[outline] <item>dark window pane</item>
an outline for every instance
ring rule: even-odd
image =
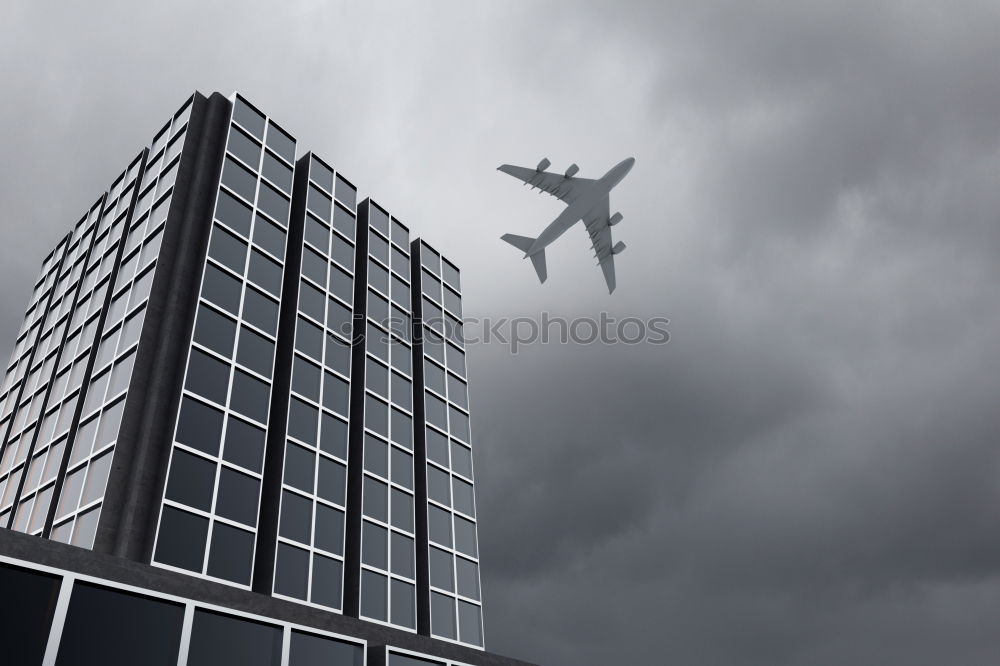
[[[460,639],[464,642],[479,646],[483,645],[482,630],[481,608],[479,606],[462,601],[458,601],[458,606],[460,633]]]
[[[198,572],[202,572],[208,526],[208,519],[166,506],[163,506],[157,541],[155,560],[160,563]]]
[[[391,297],[394,302],[409,310],[410,306],[410,294],[408,285],[393,273],[391,280]]]
[[[391,480],[409,489],[413,490],[413,459],[411,455],[395,447],[391,447]]]
[[[264,116],[240,98],[236,97],[233,108],[233,119],[243,127],[250,131],[253,135],[259,138],[263,138],[265,121]]]
[[[443,291],[444,293],[444,304],[446,308],[456,315],[460,317],[462,313],[461,306],[461,300],[458,294],[446,286]]]
[[[285,191],[290,193],[292,181],[292,170],[285,164],[269,153],[265,151],[262,166],[262,175]]]
[[[229,383],[229,365],[194,348],[190,355],[186,384],[187,389],[220,404],[225,404]]]
[[[364,469],[388,479],[388,445],[386,442],[366,433],[364,437]]]
[[[413,628],[415,628],[415,588],[412,584],[392,578],[391,583],[391,591],[392,605],[390,621],[395,624]]]
[[[446,437],[433,429],[427,427],[426,432],[427,453],[428,459],[440,464],[445,467],[449,467],[448,448],[448,441]]]
[[[434,661],[412,657],[407,655],[402,655],[390,653],[389,656],[388,666],[444,666],[444,662]]]
[[[389,304],[386,299],[378,295],[373,291],[369,290],[367,306],[368,308],[368,317],[375,321],[387,329],[390,329],[389,312]]]
[[[267,147],[289,162],[294,162],[295,152],[295,141],[278,126],[271,122],[268,127],[266,142]]]
[[[453,287],[456,290],[460,290],[460,278],[458,269],[447,260],[443,260],[442,265],[442,275],[446,283]]]
[[[352,328],[353,316],[351,310],[335,299],[330,298],[327,316],[327,327],[331,330],[336,332],[349,340],[352,335]]]
[[[324,373],[323,403],[325,407],[343,415],[347,415],[349,395],[348,390],[348,383],[339,377],[330,373]]]
[[[384,397],[388,398],[388,368],[370,357],[366,359],[366,388],[375,392]]]
[[[194,341],[222,355],[229,357],[232,353],[236,329],[236,323],[231,319],[204,305],[199,305],[194,335]]]
[[[330,264],[330,271],[328,285],[329,291],[346,301],[350,302],[352,300],[353,282],[353,277],[335,265]]]
[[[322,361],[323,341],[323,334],[322,329],[300,316],[297,321],[295,344],[295,348],[317,361]]]
[[[237,357],[237,361],[244,366],[270,379],[271,375],[274,356],[274,344],[271,340],[260,335],[246,327],[242,327],[240,335],[239,346]]]
[[[455,602],[453,598],[432,591],[431,596],[431,630],[433,635],[451,639],[457,638],[455,623]]]
[[[315,468],[315,460],[316,454],[306,448],[290,443],[287,444],[284,474],[284,483],[309,493],[313,491]]]
[[[381,401],[370,395],[366,395],[365,414],[365,426],[370,429],[383,436],[388,437],[388,405]]]
[[[444,401],[427,392],[425,395],[426,417],[427,422],[447,431],[446,409]]]
[[[309,556],[307,551],[282,543],[278,543],[275,579],[275,593],[305,600],[308,588],[308,578]]]
[[[56,665],[61,666],[88,666],[99,663],[103,666],[132,666],[136,664],[173,666],[177,663],[184,612],[183,605],[77,582],[74,586],[60,642]],[[9,643],[3,648],[6,663],[26,664],[30,662],[9,659]]]
[[[414,539],[394,532],[391,535],[391,571],[396,574],[410,578],[414,578],[415,574],[414,557]]]
[[[288,420],[288,435],[313,446],[316,446],[316,438],[318,411],[313,405],[293,397],[290,401]]]
[[[217,666],[228,664],[243,666],[279,666],[281,660],[282,630],[278,627],[199,609],[195,610],[187,666]]]
[[[472,478],[472,460],[471,451],[466,447],[458,443],[453,441],[451,447],[451,458],[452,470],[469,478]]]
[[[303,248],[301,273],[321,286],[326,284],[327,276],[327,267],[330,265],[326,258],[321,255],[307,246]]]
[[[287,226],[289,202],[287,198],[272,187],[266,183],[262,183],[259,189],[257,205],[260,210],[277,221],[283,226]]]
[[[210,511],[214,492],[216,468],[216,463],[177,449],[173,453],[165,495],[167,499],[195,508],[205,511]]]
[[[261,148],[260,144],[239,130],[234,127],[230,132],[228,140],[227,150],[254,169],[256,169],[259,163]]]
[[[234,197],[224,190],[220,190],[217,205],[215,218],[246,237],[250,234],[252,211],[246,204]]]
[[[387,577],[363,569],[361,584],[361,616],[383,621],[387,620],[388,591],[387,589]]]
[[[431,547],[429,550],[429,568],[430,584],[435,587],[449,591],[454,591],[453,559],[453,555],[448,552],[437,548]]]
[[[318,482],[317,495],[321,498],[341,505],[345,505],[346,481],[346,470],[344,466],[320,455],[319,460]]]
[[[409,265],[409,258],[407,254],[394,247],[391,249],[391,268],[407,279],[409,279],[410,272]],[[406,300],[407,308],[409,303],[409,299],[407,296]]]
[[[289,657],[289,666],[362,666],[363,649],[359,646],[326,637],[316,636],[292,630]],[[314,581],[314,589],[313,600],[318,601],[316,593],[316,586]],[[335,595],[338,603],[332,607],[339,607],[339,592]],[[334,575],[333,579],[340,579]]]
[[[393,350],[391,358],[391,367],[407,375],[412,375],[411,362],[411,356],[412,352],[410,348],[400,342],[397,338],[393,338]],[[408,327],[409,323],[405,319],[401,319],[404,326]]]
[[[354,214],[339,204],[335,203],[333,214],[333,227],[351,241],[354,241],[356,236],[356,218]]]
[[[255,197],[257,176],[230,158],[226,158],[222,176],[222,183],[252,203]]]
[[[468,409],[468,397],[466,384],[461,380],[452,375],[448,375],[448,397],[450,401],[464,408]]]
[[[218,454],[222,431],[223,413],[188,397],[183,397],[178,422],[176,441],[180,442],[214,456]]]
[[[250,584],[251,568],[253,557],[254,534],[217,522],[213,528],[212,541],[207,572],[210,575],[244,585]]]
[[[239,413],[263,423],[267,423],[269,386],[265,383],[241,371],[237,370],[234,375],[231,403],[231,408]]]
[[[264,430],[238,419],[230,417],[227,427],[225,440],[224,459],[230,462],[259,473],[262,469],[265,434]]]
[[[253,288],[247,287],[243,312],[243,319],[271,335],[276,333],[278,310],[278,303]]]
[[[395,243],[404,248],[408,247],[409,243],[409,233],[406,227],[397,221],[398,220],[392,219],[391,240]]]
[[[454,502],[454,508],[470,516],[475,517],[474,496],[472,485],[458,478],[452,478]]]
[[[451,513],[434,506],[428,506],[428,524],[429,538],[435,542],[445,546],[451,547],[452,543],[451,532]]]
[[[293,362],[292,385],[292,389],[296,392],[313,400],[318,402],[320,391],[320,376],[321,372],[318,366],[299,356],[295,356]]]
[[[333,170],[323,163],[317,158],[313,156],[310,161],[309,178],[319,184],[328,191],[332,192],[334,176]]]
[[[411,532],[414,532],[414,515],[413,496],[395,488],[391,488],[391,524],[395,527]]]
[[[330,251],[331,258],[350,271],[354,271],[354,245],[337,235],[333,235]]]
[[[204,282],[202,286],[202,296],[229,312],[235,315],[239,313],[242,282],[213,265],[207,265],[205,269]]]
[[[282,271],[281,266],[261,253],[252,249],[249,264],[248,276],[250,280],[259,286],[263,287],[269,293],[276,297],[280,297],[282,282]]]
[[[402,445],[409,449],[412,449],[412,421],[411,417],[398,410],[394,409],[391,412],[391,440]]]
[[[353,209],[356,207],[356,189],[349,183],[338,175],[336,180],[335,191],[335,195],[337,199]]]
[[[339,609],[341,605],[341,595],[343,576],[343,569],[340,561],[314,554],[313,558],[312,589],[311,601],[320,604]],[[339,664],[354,664],[350,661],[324,661],[322,666],[335,666]],[[289,662],[290,666],[297,663],[314,663],[319,664],[320,662],[305,661],[304,657],[299,659],[298,662],[290,657]],[[359,660],[357,666],[361,666]]]
[[[391,380],[391,398],[393,403],[409,410],[412,408],[412,389],[410,381],[404,377],[396,373],[392,373]]]
[[[388,568],[388,529],[364,520],[362,534],[362,563],[384,570]]]
[[[331,212],[331,200],[327,195],[311,184],[308,189],[307,200],[307,208],[323,220],[330,220]]]
[[[347,454],[347,423],[323,412],[321,419],[320,448],[324,451],[332,455],[345,459]]]
[[[432,465],[427,465],[427,471],[428,493],[429,498],[446,506],[451,506],[450,491],[450,478],[447,473]]]
[[[374,205],[370,205],[369,210],[369,222],[370,226],[388,237],[389,235],[389,217],[387,213]]]
[[[258,216],[255,223],[253,233],[253,241],[264,249],[280,259],[284,260],[285,250],[285,231],[278,227],[268,220]]]
[[[344,527],[344,513],[340,510],[316,503],[315,547],[340,555],[343,555]]]
[[[223,467],[220,472],[218,497],[216,503],[216,513],[220,516],[254,527],[257,523],[258,503],[260,492],[260,481],[248,475]]]
[[[351,351],[351,346],[332,335],[328,335],[326,342],[326,366],[348,377],[351,375],[350,369]]]
[[[384,522],[388,521],[388,485],[378,481],[371,477],[365,476],[363,485],[364,499],[363,498],[364,508],[363,513],[367,516]]]
[[[0,589],[6,599],[18,601],[0,604],[0,642],[3,646],[4,660],[11,664],[42,664],[61,580],[60,576],[38,573],[0,563]]]
[[[475,523],[459,517],[455,516],[454,522],[455,530],[455,548],[460,552],[471,557],[478,557],[476,537]]]
[[[368,284],[378,289],[385,294],[389,294],[389,272],[379,264],[370,261],[368,265]],[[381,322],[384,315],[381,318],[377,317],[372,317]],[[373,316],[370,310],[368,316]]]
[[[457,589],[458,593],[464,596],[478,600],[480,599],[480,595],[478,565],[475,563],[460,557],[456,559]]]
[[[326,298],[325,294],[305,281],[301,281],[300,285],[298,309],[303,313],[322,323],[325,319],[325,304]]]
[[[282,492],[282,497],[280,523],[280,536],[305,544],[311,543],[312,511],[312,501],[287,490]]]
[[[317,248],[324,255],[328,252],[330,239],[330,232],[329,228],[310,215],[306,215],[304,234],[304,240]]]

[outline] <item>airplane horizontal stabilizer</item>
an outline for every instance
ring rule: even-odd
[[[513,234],[505,234],[501,238],[505,241],[524,252],[527,253],[531,247],[535,240],[534,238],[526,237]]]
[[[545,282],[547,278],[547,272],[545,254],[544,249],[530,256],[534,268],[541,283]]]

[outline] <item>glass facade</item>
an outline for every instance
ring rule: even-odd
[[[167,474],[153,556],[154,563],[194,572],[247,587],[251,583],[266,437],[284,267],[295,141],[242,98],[235,96],[227,132],[226,149],[211,227]]]
[[[351,324],[353,298],[356,221],[353,195],[343,200],[335,197],[335,172],[315,155],[307,156],[307,194],[294,332],[294,339],[281,490],[278,534],[275,557],[274,594],[304,601],[339,611],[343,605],[344,557],[351,363]]]
[[[416,630],[415,516],[412,395],[412,349],[410,339],[409,230],[377,205],[366,199],[367,239],[366,269],[364,338],[365,360],[361,553],[360,594],[360,617]]]
[[[355,186],[312,152],[296,161],[296,140],[241,96],[196,96],[188,99],[43,261],[0,390],[0,526],[255,591],[415,632],[482,649],[484,637],[459,269],[422,241],[412,241],[407,227],[368,198],[358,204]],[[208,611],[191,617],[191,605],[153,604],[96,586],[79,590],[67,609],[65,642],[82,655],[97,650],[100,632],[85,632],[89,602],[118,612],[136,639],[121,663],[155,663],[142,650],[144,641],[168,662],[209,663],[218,657],[206,637],[229,629]],[[298,663],[326,663],[339,648],[286,629],[278,634],[247,628],[248,663]],[[161,627],[184,627],[167,643],[142,639],[146,612]],[[50,663],[76,663],[70,651]]]
[[[426,454],[427,511],[431,630],[433,636],[478,646],[483,646],[481,597],[466,365],[461,319],[462,313],[459,270],[424,241],[414,241],[414,254],[419,256],[420,294],[420,320],[417,331],[421,335]]]

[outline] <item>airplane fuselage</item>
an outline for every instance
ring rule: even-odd
[[[592,186],[584,189],[582,194],[570,202],[565,210],[543,230],[526,253],[526,257],[542,251],[575,224],[605,202],[610,192],[628,173],[634,165],[635,159],[630,157],[624,160],[612,168]]]

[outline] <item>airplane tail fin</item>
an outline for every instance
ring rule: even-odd
[[[547,278],[547,270],[544,249],[530,255],[532,263],[540,282],[544,283]],[[505,234],[502,239],[522,251],[526,253],[530,250],[536,239],[512,234]]]

